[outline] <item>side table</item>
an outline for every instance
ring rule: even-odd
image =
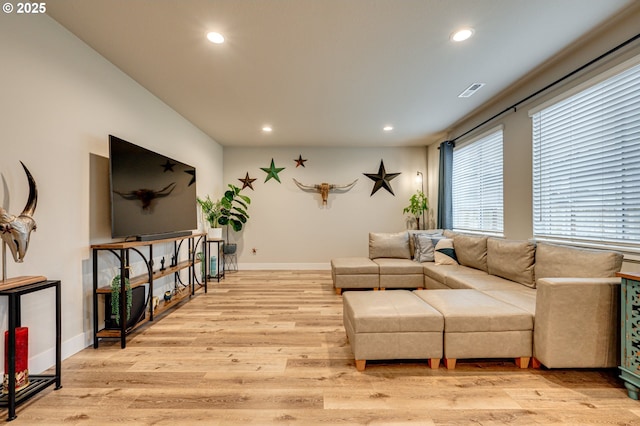
[[[628,392],[628,396],[633,399],[638,400],[640,387],[640,277],[640,273],[617,273],[616,275],[622,278],[621,285],[621,363],[619,367],[621,373],[619,377],[623,380]]]
[[[8,346],[6,350],[8,358],[8,393],[0,395],[0,407],[8,407],[7,421],[16,419],[15,407],[55,383],[55,391],[61,388],[61,284],[59,280],[47,280],[43,277],[20,277],[5,281],[0,287],[0,296],[8,296]],[[56,344],[55,355],[56,359],[54,375],[29,375],[30,384],[25,388],[16,392],[15,387],[15,329],[21,326],[21,296],[49,288],[55,288],[55,314]]]
[[[207,244],[207,253],[205,257],[206,264],[203,266],[207,269],[210,263],[210,259],[213,253],[211,249],[211,243],[216,245],[215,253],[216,257],[216,271],[209,270],[209,274],[207,276],[208,279],[217,279],[217,282],[220,282],[220,279],[225,277],[225,269],[223,259],[224,240],[216,238],[207,238],[206,242]]]

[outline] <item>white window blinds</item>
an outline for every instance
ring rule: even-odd
[[[468,143],[455,148],[453,154],[452,179],[452,196],[453,226],[454,230],[479,232],[496,235],[503,235],[503,131],[499,129]]]
[[[532,114],[533,122],[533,208],[535,237],[622,245],[640,242],[640,65],[636,65],[578,93]]]

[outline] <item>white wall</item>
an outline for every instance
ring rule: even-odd
[[[636,42],[550,90],[523,104],[487,124],[468,136],[471,137],[499,124],[504,125],[504,229],[506,238],[517,239],[527,239],[533,236],[532,213],[532,125],[528,113],[530,109],[546,101],[636,55],[640,55],[640,42]],[[597,31],[550,62],[533,74],[507,90],[503,95],[454,125],[450,132],[450,137],[454,138],[468,131],[478,124],[597,57],[637,34],[640,27],[640,4],[636,4],[615,21]],[[622,270],[640,270],[640,264],[633,260],[633,256],[627,256]],[[437,168],[437,162],[430,161],[439,154],[435,144],[429,147],[430,167]],[[430,186],[431,191],[437,191],[437,181]]]
[[[409,204],[409,197],[421,186],[415,182],[417,171],[426,172],[426,147],[388,148],[238,148],[224,147],[224,182],[242,187],[240,180],[247,173],[257,180],[253,183],[254,189],[244,188],[243,193],[251,197],[248,225],[239,233],[231,232],[231,241],[238,241],[238,260],[241,268],[248,269],[270,268],[328,268],[331,258],[345,256],[368,256],[368,232],[396,232],[407,228],[406,217],[401,211]],[[323,207],[320,194],[302,191],[293,183],[293,178],[306,185],[326,183],[342,185],[359,180],[352,189],[344,193],[330,193],[327,205]],[[395,196],[381,188],[371,197],[374,182],[362,173],[377,173],[382,159],[387,173],[402,172],[399,176],[390,181]],[[276,167],[286,167],[279,175],[281,183],[272,179],[265,183],[267,174],[259,168],[269,168],[272,157]],[[300,156],[308,160],[303,167],[296,167],[295,160]]]
[[[22,211],[28,192],[26,179],[19,162],[24,161],[37,181],[39,196],[35,219],[39,228],[32,235],[29,249],[24,264],[15,264],[9,255],[7,276],[41,275],[62,281],[63,357],[68,356],[92,343],[91,306],[91,266],[89,245],[109,239],[109,218],[106,192],[108,187],[104,157],[108,156],[108,135],[112,134],[197,167],[199,194],[221,191],[223,148],[47,16],[0,14],[0,146],[0,174],[4,182],[2,186],[2,206],[15,214]],[[23,301],[23,324],[30,328],[30,370],[35,373],[53,365],[53,292],[26,296]],[[7,300],[0,300],[0,329],[6,329]]]

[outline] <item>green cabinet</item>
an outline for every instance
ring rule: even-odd
[[[640,273],[619,273],[616,275],[622,278],[621,287],[621,353],[620,378],[622,378],[627,389],[629,397],[636,400],[639,400],[640,382]]]

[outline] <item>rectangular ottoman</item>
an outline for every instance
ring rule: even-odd
[[[379,290],[379,266],[369,258],[363,257],[345,257],[343,258],[336,258],[331,260],[331,270],[334,287],[337,294],[341,294],[342,289],[352,289],[361,288]]]
[[[431,368],[438,368],[443,352],[443,344],[442,335],[444,323],[442,315],[408,290],[391,290],[383,292],[355,291],[345,292],[343,296],[343,316],[345,329],[354,354],[357,371],[364,371],[367,360],[418,359],[427,359]]]
[[[479,291],[471,289],[459,289],[457,290],[436,290],[416,291],[414,294],[439,311],[444,316],[444,350],[445,366],[449,369],[453,369],[457,359],[480,358],[515,358],[516,364],[522,368],[527,368],[532,354],[533,318],[532,314],[513,305],[495,299]]]

